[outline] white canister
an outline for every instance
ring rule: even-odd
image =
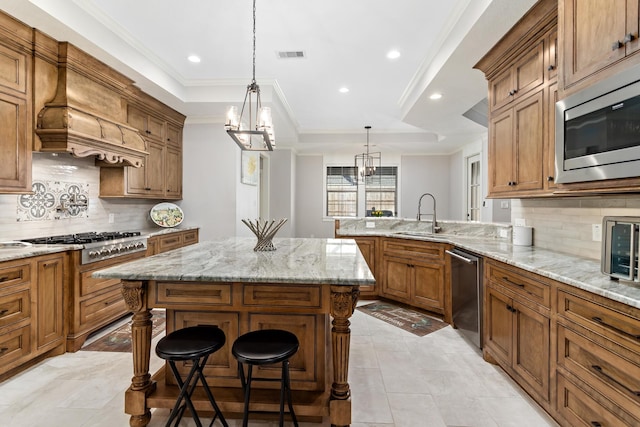
[[[532,241],[533,227],[527,226],[513,226],[513,244],[519,246],[532,246]]]

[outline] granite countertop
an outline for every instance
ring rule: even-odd
[[[534,247],[516,246],[506,241],[493,238],[469,237],[458,235],[437,234],[431,235],[426,233],[413,235],[386,230],[354,231],[339,232],[338,236],[351,237],[358,235],[391,237],[434,242],[449,243],[461,249],[469,251],[485,257],[491,258],[552,279],[640,309],[640,284],[635,283],[612,280],[601,272],[599,261]]]
[[[235,237],[219,240],[202,242],[175,250],[94,272],[92,277],[103,278],[118,278],[132,280],[153,280],[251,282],[349,285],[365,285],[374,284],[375,280],[354,240],[348,239],[277,238],[273,240],[276,250],[267,252],[253,252],[256,240],[252,237]]]
[[[83,245],[79,244],[55,244],[50,245],[44,244],[31,245],[27,244],[22,244],[16,240],[9,242],[0,242],[0,262],[10,261],[25,258],[60,252],[83,249]],[[190,230],[200,228],[198,227],[183,227],[179,228],[159,228],[139,230],[142,236],[146,236],[148,238],[160,235]]]

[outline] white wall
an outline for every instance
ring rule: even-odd
[[[296,188],[296,199],[295,208],[296,220],[295,237],[333,237],[334,233],[334,225],[333,221],[324,219],[324,164],[322,155],[303,155],[296,157],[296,171],[295,180],[298,184]]]
[[[278,237],[293,237],[296,226],[295,197],[296,185],[296,158],[291,149],[277,149],[270,153],[270,187],[269,194],[270,216],[273,219],[278,220],[282,218],[288,218],[287,222],[280,230],[277,234]],[[302,182],[301,185],[305,189],[306,183]]]
[[[200,227],[200,240],[234,236],[237,228],[244,227],[237,219],[238,209],[251,204],[257,197],[250,192],[256,193],[258,187],[240,184],[240,150],[225,132],[222,125],[215,123],[211,124],[185,124],[183,136],[183,200],[179,203],[185,212],[185,224]]]
[[[450,194],[449,181],[450,177],[449,164],[449,156],[441,155],[433,156],[402,156],[400,168],[400,190],[401,204],[398,216],[405,218],[416,218],[418,211],[418,202],[421,195],[426,192],[433,194],[436,200],[437,219],[450,219]],[[432,203],[431,198],[423,198],[422,214],[432,214]],[[423,219],[429,219],[425,215]]]

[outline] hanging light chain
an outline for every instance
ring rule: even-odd
[[[253,71],[252,82],[255,83],[256,81],[255,77],[256,73],[255,71],[256,67],[256,0],[253,0],[253,59],[252,57],[253,63]]]

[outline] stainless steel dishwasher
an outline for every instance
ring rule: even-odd
[[[482,258],[477,255],[455,248],[446,252],[451,258],[451,282],[452,304],[452,320],[454,327],[478,347],[482,349],[482,301],[483,297],[482,274]]]

